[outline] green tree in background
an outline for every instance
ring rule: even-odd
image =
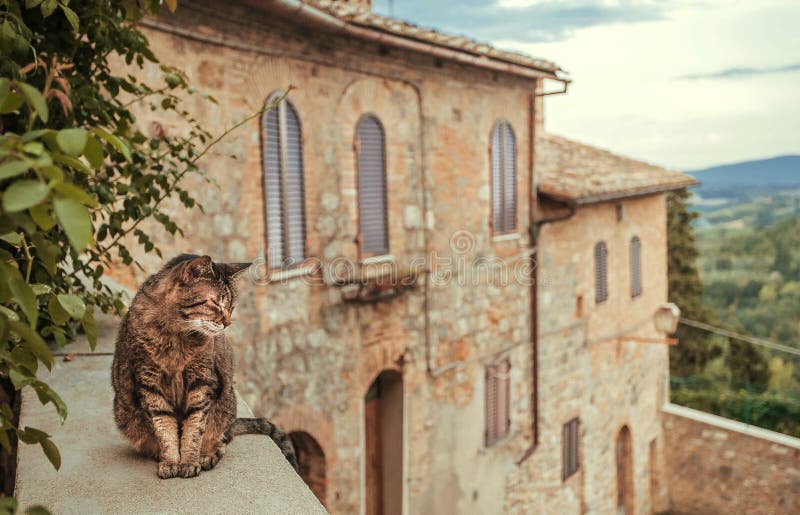
[[[730,338],[728,351],[725,356],[725,361],[731,372],[732,387],[751,389],[757,391],[763,391],[767,389],[770,381],[770,368],[768,360],[764,353],[755,345]]]
[[[692,222],[699,215],[689,209],[689,200],[691,193],[684,189],[668,194],[667,200],[668,260],[668,276],[669,300],[681,308],[683,317],[704,322],[709,321],[709,314],[701,303],[703,288],[697,265],[698,254]],[[670,347],[670,367],[672,374],[684,377],[701,373],[708,361],[720,355],[721,349],[708,335],[692,328],[680,325],[676,334],[680,345]]]

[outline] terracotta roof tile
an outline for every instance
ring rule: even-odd
[[[548,134],[537,137],[535,150],[536,168],[539,194],[558,199],[582,204],[606,201],[684,188],[699,183],[695,179],[679,171],[667,169],[651,164],[620,156],[607,151],[558,136]]]
[[[350,23],[387,32],[398,36],[434,44],[465,52],[473,55],[486,57],[526,67],[553,73],[563,70],[554,62],[514,52],[497,49],[486,43],[473,40],[464,36],[453,35],[422,27],[400,20],[379,15],[364,6],[347,2],[331,0],[303,0],[304,3]]]

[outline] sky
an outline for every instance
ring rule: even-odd
[[[508,49],[557,62],[573,80],[566,95],[548,96],[545,101],[545,130],[649,162],[683,170],[691,170],[728,163],[800,152],[800,0],[374,0],[374,11],[451,33],[461,34]],[[557,89],[561,84],[549,84],[548,89]]]

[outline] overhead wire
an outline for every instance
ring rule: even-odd
[[[716,327],[706,323],[692,320],[682,317],[679,320],[681,324],[699,329],[716,334],[767,348],[784,352],[795,355],[800,356],[800,349],[739,333],[722,328]]]

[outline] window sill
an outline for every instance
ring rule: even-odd
[[[267,277],[267,283],[273,283],[282,282],[291,279],[311,275],[317,271],[318,267],[306,265],[294,268],[282,270],[271,270]]]
[[[373,256],[365,258],[359,259],[359,264],[362,266],[366,266],[378,264],[390,263],[394,263],[396,260],[394,256],[390,254],[385,255]]]
[[[497,242],[512,241],[520,240],[521,238],[520,234],[516,232],[513,233],[503,234],[492,236],[492,241],[493,243]]]

